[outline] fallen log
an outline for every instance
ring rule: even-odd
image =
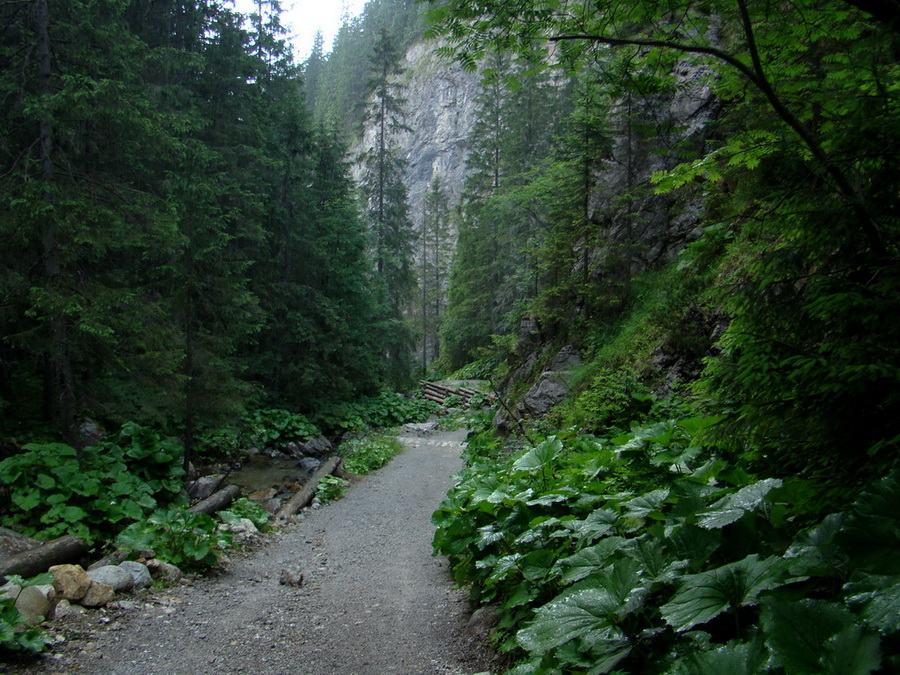
[[[17,575],[28,578],[44,572],[55,565],[79,561],[87,555],[88,547],[85,541],[79,537],[68,535],[47,542],[35,548],[13,555],[0,562],[0,577],[4,578],[8,575]]]
[[[300,490],[285,504],[281,508],[276,515],[276,521],[283,519],[294,514],[309,503],[313,498],[319,483],[323,477],[337,470],[342,462],[342,458],[334,456],[324,462],[312,475]]]
[[[188,508],[188,512],[211,515],[227,507],[236,499],[240,497],[241,491],[239,487],[235,485],[231,485],[219,490],[200,502]]]

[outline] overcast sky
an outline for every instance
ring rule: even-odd
[[[306,59],[311,50],[316,31],[321,29],[325,42],[325,53],[330,51],[332,41],[341,24],[341,17],[345,9],[350,16],[357,16],[362,10],[367,0],[282,0],[283,15],[282,22],[292,37],[295,60],[300,62]],[[234,0],[234,6],[240,12],[249,14],[255,11],[257,6],[256,0]]]

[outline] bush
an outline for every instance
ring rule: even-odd
[[[247,442],[252,445],[261,447],[285,445],[290,442],[304,441],[321,434],[319,428],[304,415],[281,409],[260,409],[245,414],[243,421],[246,427]]]
[[[181,464],[183,447],[151,430],[129,423],[112,439],[80,451],[61,443],[24,445],[24,452],[0,462],[0,481],[6,486],[7,514],[4,520],[8,525],[16,526],[26,535],[50,538],[68,534],[79,536],[91,543],[100,539],[110,539],[129,522],[139,520],[158,507],[180,501],[184,474]]]
[[[320,481],[316,494],[322,502],[333,501],[340,498],[349,486],[349,482],[344,479],[331,475],[326,475]]]
[[[383,466],[402,450],[402,445],[398,439],[384,436],[362,438],[345,441],[340,447],[340,452],[344,459],[344,469],[350,473],[357,475],[364,475]]]
[[[116,541],[120,549],[135,552],[151,549],[157,557],[185,569],[208,568],[217,565],[221,553],[231,542],[231,535],[217,530],[217,522],[209,515],[192,513],[182,508],[176,507],[165,510],[156,511],[144,520],[134,523],[120,533]]]
[[[250,520],[259,531],[265,531],[269,529],[269,523],[271,519],[271,514],[259,504],[244,497],[241,497],[233,502],[228,509],[218,513],[218,517],[224,522],[230,523],[242,518],[246,518]]]
[[[317,418],[319,422],[329,433],[338,434],[361,431],[370,428],[385,428],[410,423],[422,422],[437,411],[437,405],[421,398],[410,398],[395,392],[385,391],[375,397],[366,397],[354,402],[338,404],[322,410]]]

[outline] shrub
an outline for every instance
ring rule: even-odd
[[[344,459],[344,468],[350,473],[358,475],[364,475],[383,466],[402,450],[402,445],[398,439],[386,436],[373,436],[362,439],[354,439],[344,442],[340,447],[340,452]]]
[[[326,475],[320,481],[316,494],[322,502],[333,501],[340,498],[349,486],[349,482],[344,479],[331,475]]]
[[[184,569],[213,567],[218,563],[220,554],[231,542],[231,535],[217,530],[217,522],[209,515],[192,513],[182,508],[175,507],[169,509],[156,511],[145,519],[134,523],[121,532],[116,541],[120,549],[135,552],[151,549],[158,558],[169,562]]]
[[[66,534],[81,536],[90,543],[102,538],[112,538],[127,523],[141,519],[159,506],[178,502],[181,498],[183,470],[181,466],[183,447],[151,430],[129,423],[113,438],[81,451],[61,443],[24,445],[24,452],[0,462],[0,481],[6,486],[8,505],[5,523],[20,528],[25,535],[50,538]]]

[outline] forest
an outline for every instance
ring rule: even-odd
[[[2,264],[0,312],[0,476],[9,525],[51,537],[90,519],[56,502],[42,524],[24,516],[64,482],[47,457],[115,457],[143,499],[112,519],[123,527],[178,499],[180,472],[192,459],[224,455],[274,424],[299,437],[395,423],[428,410],[409,393],[417,376],[488,381],[494,406],[471,408],[465,470],[433,517],[435,553],[445,555],[475,607],[490,607],[499,618],[491,641],[504,668],[514,675],[564,673],[888,673],[900,671],[900,472],[896,465],[900,437],[900,2],[859,0],[370,0],[361,16],[346,20],[329,54],[320,39],[305,62],[295,63],[275,0],[246,17],[218,0],[25,0],[0,3]],[[404,183],[410,149],[397,145],[407,119],[405,51],[425,40],[442,59],[480,77],[461,198],[450,204],[446,183],[436,174],[416,222]],[[553,377],[566,393],[538,410],[532,393]],[[85,448],[84,429],[99,425],[111,434],[99,446]],[[28,467],[45,467],[45,485],[29,485]]]

